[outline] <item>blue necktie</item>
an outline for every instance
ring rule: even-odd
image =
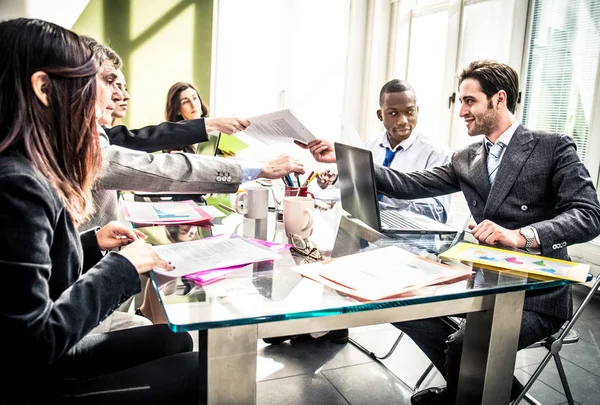
[[[503,143],[499,142],[493,144],[487,140],[486,143],[488,150],[488,158],[487,162],[488,174],[490,185],[493,185],[496,175],[498,167],[500,163],[500,159],[504,145]]]
[[[389,167],[397,151],[401,149],[401,147],[396,148],[396,150],[392,150],[386,147],[386,155],[382,165],[385,167]],[[378,195],[378,201],[382,200],[383,195],[379,194]]]

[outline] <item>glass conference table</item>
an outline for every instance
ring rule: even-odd
[[[202,404],[256,404],[257,339],[459,314],[466,314],[467,320],[459,379],[457,404],[508,404],[514,366],[525,291],[560,286],[570,282],[563,280],[537,280],[522,274],[495,271],[473,266],[470,278],[447,284],[422,288],[405,297],[373,302],[359,301],[300,275],[292,267],[308,262],[306,257],[285,249],[276,260],[251,264],[229,273],[217,282],[203,286],[185,278],[168,278],[151,272],[151,279],[158,293],[171,329],[176,332],[197,331],[199,337],[200,367],[204,369],[206,380],[200,382],[207,385],[207,397],[199,399]],[[344,214],[338,203],[329,209],[315,211],[314,231],[310,239],[318,246],[324,258],[345,256],[367,249],[376,249],[396,244],[418,255],[439,261],[436,255],[449,248],[453,235],[401,236],[385,236]],[[212,226],[213,235],[233,231],[244,236],[253,236],[257,229],[266,230],[268,241],[286,242],[282,223],[275,220],[274,212],[265,223],[257,226],[256,221],[233,214]],[[463,263],[446,263],[464,269]]]

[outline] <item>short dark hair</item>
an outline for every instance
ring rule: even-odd
[[[91,191],[93,183],[101,165],[101,155],[99,146],[95,112],[96,96],[96,78],[101,62],[96,54],[92,53],[80,36],[69,30],[42,20],[20,18],[0,22],[0,58],[3,62],[0,66],[0,153],[7,149],[16,151],[28,160],[37,172],[48,179],[74,223],[81,223],[92,210]],[[48,107],[39,100],[32,89],[31,79],[33,72],[43,72],[49,77],[44,87],[48,102]]]
[[[107,59],[111,61],[114,65],[115,69],[121,69],[122,65],[123,65],[121,57],[119,56],[117,52],[107,45],[101,43],[95,39],[89,36],[85,35],[81,35],[84,41],[92,51],[96,55],[99,57],[102,63]]]
[[[519,87],[519,81],[517,72],[508,65],[492,60],[477,60],[472,62],[459,73],[458,78],[458,87],[466,79],[471,78],[478,81],[483,92],[489,101],[494,94],[502,90],[506,91],[507,97],[507,108],[514,114],[515,112]]]
[[[384,84],[380,91],[379,104],[382,105],[384,100],[385,94],[392,93],[407,92],[409,91],[416,95],[412,86],[408,82],[403,80],[394,79]]]

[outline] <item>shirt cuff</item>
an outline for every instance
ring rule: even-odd
[[[249,161],[245,161],[243,162],[239,162],[241,168],[242,174],[242,183],[245,182],[255,180],[258,176],[262,170],[262,167],[259,162]]]
[[[541,254],[541,248],[540,239],[536,229],[532,227],[534,233],[534,237],[536,241],[539,246],[538,248],[530,248],[526,250],[529,252],[529,253],[538,255]]]

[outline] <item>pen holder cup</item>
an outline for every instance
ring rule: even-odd
[[[315,198],[313,194],[312,193],[308,191],[308,186],[298,187],[285,186],[285,197],[291,196],[294,197],[304,197],[309,196],[314,199]]]

